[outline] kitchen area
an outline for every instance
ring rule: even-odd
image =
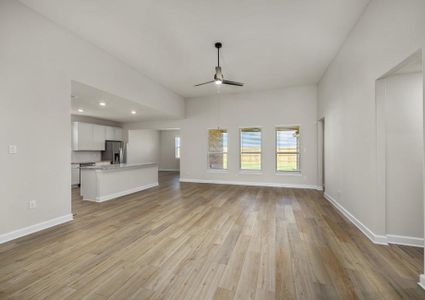
[[[71,159],[72,163],[71,184],[75,187],[80,186],[81,182],[81,177],[80,168],[96,166],[100,166],[121,163],[125,163],[124,152],[125,154],[125,144],[123,140],[123,132],[120,127],[108,126],[90,123],[75,121],[71,123],[72,133],[72,148]],[[92,122],[96,122],[97,120],[93,118]]]
[[[158,185],[158,164],[153,161],[143,161],[133,158],[128,162],[127,152],[128,140],[128,133],[123,129],[121,120],[132,120],[141,108],[135,104],[123,99],[118,99],[114,96],[87,86],[73,82],[71,101],[71,183],[74,193],[79,193],[83,201],[103,202],[143,190]],[[132,157],[137,156],[132,153]]]

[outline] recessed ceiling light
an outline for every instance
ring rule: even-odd
[[[136,112],[137,111],[133,110],[132,109],[131,114],[135,115],[133,114],[136,114]]]
[[[84,112],[84,110],[80,108],[79,107],[78,112],[80,112],[80,113]]]
[[[106,103],[104,102],[99,102],[99,105],[102,106],[106,106]]]

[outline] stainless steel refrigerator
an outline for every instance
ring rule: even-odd
[[[105,144],[105,151],[102,151],[102,160],[105,161],[111,161],[113,165],[114,164],[125,163],[125,148],[124,143],[123,143],[119,141],[106,141]]]

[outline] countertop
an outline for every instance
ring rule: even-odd
[[[79,164],[94,163],[112,163],[109,161],[82,161],[80,162],[71,162],[71,164]]]
[[[116,170],[134,168],[144,168],[153,167],[157,166],[157,163],[134,163],[132,164],[114,164],[106,165],[92,166],[88,166],[80,167],[80,169],[85,170],[97,170],[101,171],[108,170]]]

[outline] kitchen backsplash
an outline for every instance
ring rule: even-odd
[[[93,162],[100,161],[101,159],[101,152],[99,151],[71,151],[71,162]]]

